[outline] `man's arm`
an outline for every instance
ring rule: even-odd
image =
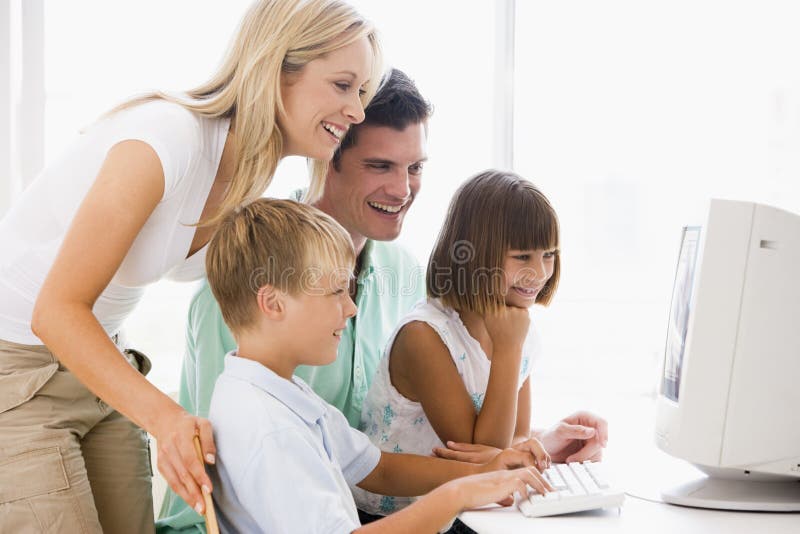
[[[182,364],[182,373],[178,397],[179,403],[189,413],[207,418],[211,399],[216,381],[224,367],[224,355],[235,348],[235,342],[229,330],[222,319],[221,312],[205,279],[192,298],[187,316],[187,324],[185,333],[186,349]],[[202,524],[204,519],[170,489],[166,494],[157,525],[157,531],[178,530],[189,526]]]
[[[189,412],[207,418],[210,403],[216,381],[224,368],[224,355],[237,347],[234,338],[222,319],[221,311],[206,280],[192,299],[188,313],[186,335],[186,352],[183,363],[182,377],[179,395],[179,402]]]

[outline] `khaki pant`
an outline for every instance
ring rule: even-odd
[[[151,490],[151,467],[146,433],[94,395],[43,346],[22,345],[0,340],[0,533],[151,533],[155,531]],[[124,355],[132,365],[146,372],[150,364],[138,353],[131,352]]]

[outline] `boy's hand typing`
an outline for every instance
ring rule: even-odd
[[[513,504],[514,500],[513,495],[517,491],[523,498],[529,494],[529,486],[542,494],[554,490],[542,477],[540,473],[533,467],[524,467],[512,470],[489,472],[453,480],[443,485],[442,489],[453,489],[456,493],[457,502],[461,503],[461,510],[473,508],[494,502],[506,506]]]

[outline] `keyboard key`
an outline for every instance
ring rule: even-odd
[[[545,475],[552,486],[557,490],[567,489],[567,485],[559,473],[555,466],[554,466],[544,471]]]
[[[576,477],[570,468],[565,464],[556,464],[559,473],[569,488],[576,495],[586,495],[586,490]]]
[[[599,462],[590,462],[588,461],[583,463],[587,470],[589,474],[600,489],[608,489],[610,486],[608,479],[604,472],[604,469]]]
[[[569,466],[588,494],[595,494],[600,493],[600,489],[582,464],[578,463],[570,463]]]
[[[517,498],[516,503],[520,512],[527,517],[542,517],[602,508],[616,507],[621,506],[624,500],[624,493],[619,489],[613,489],[608,486],[608,481],[597,462],[584,462],[586,463],[557,464],[543,474],[552,485],[562,488],[545,494],[539,494],[533,491],[529,494],[528,498]]]

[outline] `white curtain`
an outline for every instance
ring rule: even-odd
[[[43,166],[44,140],[44,0],[0,0],[0,215],[5,213],[15,197],[35,176]]]

